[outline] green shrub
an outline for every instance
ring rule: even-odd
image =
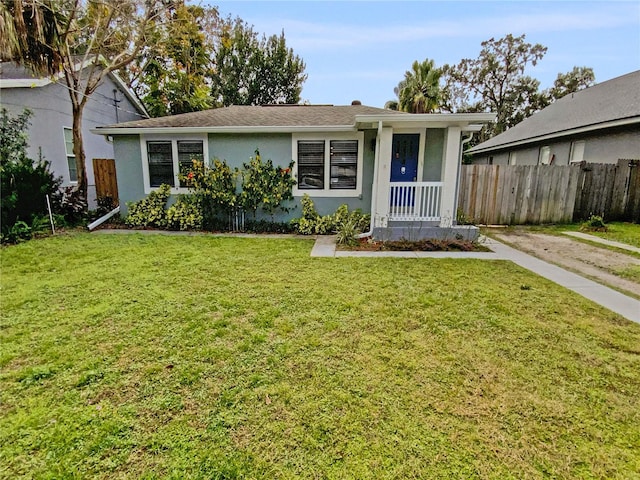
[[[129,202],[127,205],[129,212],[126,220],[126,224],[131,227],[148,227],[165,228],[167,225],[167,214],[165,207],[170,194],[171,187],[166,184],[162,184],[156,191],[152,191],[147,197],[137,202]]]
[[[30,226],[26,223],[24,221],[18,220],[10,227],[5,230],[2,234],[2,243],[9,243],[13,244],[28,240],[32,238],[32,230]]]
[[[27,156],[26,152],[28,139],[27,134],[31,113],[28,109],[16,117],[10,117],[8,111],[2,107],[0,115],[0,221],[2,242],[8,242],[12,239],[23,240],[27,238],[25,226],[29,226],[35,216],[47,214],[46,195],[50,196],[53,204],[61,182],[61,178],[56,178],[50,170],[50,163],[42,158],[35,162]],[[18,220],[23,222],[17,225]]]
[[[166,213],[167,225],[169,229],[185,231],[186,230],[198,230],[202,229],[203,219],[203,214],[201,197],[197,195],[179,195],[175,203],[168,208]]]
[[[364,214],[358,209],[350,212],[346,204],[340,205],[334,214],[321,216],[317,212],[312,199],[306,194],[301,198],[302,210],[302,217],[291,220],[291,226],[297,233],[305,235],[317,234],[320,235],[338,233],[344,225],[349,224],[351,229],[355,231],[354,235],[367,230],[370,222],[370,215]]]
[[[294,163],[290,162],[287,168],[283,168],[274,165],[271,159],[262,162],[259,150],[255,149],[255,157],[251,157],[249,162],[243,164],[242,179],[242,190],[239,196],[241,206],[247,212],[252,212],[255,220],[257,210],[260,208],[272,218],[278,209],[287,213],[290,209],[283,204],[293,199],[292,189],[296,182],[291,173]]]
[[[348,219],[339,225],[336,236],[336,242],[338,245],[351,246],[355,246],[358,242],[355,236],[360,232],[357,227],[355,219]]]
[[[239,200],[236,188],[238,172],[231,169],[225,161],[213,158],[213,166],[209,167],[199,160],[193,160],[191,169],[180,176],[181,181],[185,182],[192,194],[200,197],[203,219],[203,226],[209,229],[221,224],[221,219],[225,219],[239,205]]]
[[[591,215],[589,219],[586,222],[582,224],[581,229],[591,231],[607,231],[608,228],[604,221],[603,216]]]

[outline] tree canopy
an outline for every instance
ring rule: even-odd
[[[162,19],[162,13],[167,7],[163,0],[148,0],[142,4],[135,0],[17,0],[10,3],[0,2],[0,17],[2,21],[2,59],[17,61],[41,73],[62,73],[72,106],[73,151],[76,159],[79,195],[86,203],[87,197],[87,180],[82,130],[82,116],[88,100],[108,74],[124,67],[136,58],[154,24]]]
[[[304,71],[306,66],[303,60],[287,47],[284,33],[260,38],[253,28],[239,19],[227,19],[221,30],[214,59],[211,93],[214,102],[219,106],[238,105],[253,105],[283,103],[299,103],[303,84],[307,77]]]
[[[123,75],[127,79],[130,86],[142,100],[149,114],[154,117],[202,110],[211,107],[213,102],[209,94],[209,79],[212,73],[210,59],[213,52],[213,43],[208,36],[207,25],[215,25],[219,19],[216,8],[186,5],[182,2],[177,2],[163,12],[163,21],[154,23],[154,28],[149,34],[149,39],[142,48],[139,55],[127,68]]]
[[[456,65],[444,65],[441,110],[449,112],[476,112],[491,111],[498,115],[495,123],[484,127],[477,141],[483,141],[510,128],[562,96],[594,84],[595,78],[592,68],[576,67],[566,74],[559,74],[552,88],[540,91],[540,81],[524,73],[528,68],[534,66],[543,58],[548,49],[544,45],[527,43],[524,35],[515,37],[510,34],[497,40],[493,38],[481,43],[481,50],[477,59],[463,59]]]

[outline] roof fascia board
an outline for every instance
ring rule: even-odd
[[[53,82],[49,77],[45,78],[40,78],[18,79],[4,79],[0,80],[0,88],[35,88],[45,86]]]
[[[493,113],[462,113],[458,114],[388,114],[366,115],[356,115],[356,123],[372,123],[383,122],[383,124],[391,126],[404,123],[427,123],[434,127],[461,126],[472,123],[488,123],[494,121],[497,115]]]
[[[175,134],[210,133],[286,133],[309,132],[350,132],[358,130],[354,126],[350,125],[343,126],[273,126],[263,127],[249,126],[243,127],[239,126],[217,127],[152,127],[148,128],[132,127],[117,127],[113,128],[105,127],[97,127],[90,130],[93,133],[103,135],[120,135],[143,134],[164,134],[168,135]]]
[[[0,88],[33,88],[42,87],[55,82],[64,76],[64,72],[61,71],[53,75],[36,78],[10,79],[0,79]],[[74,64],[74,70],[78,71],[85,68],[93,62],[90,59],[85,61]]]
[[[640,117],[629,118],[591,125],[553,133],[521,140],[479,149],[471,149],[467,152],[474,154],[491,152],[492,151],[508,149],[512,147],[520,146],[552,139],[560,139],[567,136],[623,126],[632,125],[640,122]]]

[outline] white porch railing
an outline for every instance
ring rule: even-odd
[[[440,221],[441,201],[443,182],[390,182],[389,209],[389,220],[402,221]]]

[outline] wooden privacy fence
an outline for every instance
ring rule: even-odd
[[[541,165],[528,166],[476,165],[462,165],[458,204],[459,212],[468,220],[481,224],[523,224],[566,223],[583,220],[592,215],[602,215],[606,221],[620,220],[640,223],[640,166],[638,160],[619,160],[617,164],[582,163],[565,166]]]
[[[118,205],[119,201],[115,163],[114,159],[102,159],[94,158],[93,161],[94,176],[96,188],[96,194],[97,198],[106,197],[111,197],[113,200],[115,205]]]

